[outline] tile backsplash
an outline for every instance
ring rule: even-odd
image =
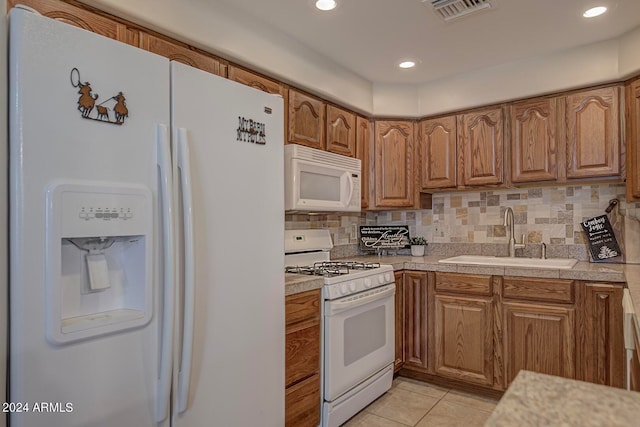
[[[619,199],[619,213],[637,219],[640,214],[640,203],[625,203],[625,184],[596,184],[590,185],[542,187],[537,188],[445,193],[434,193],[432,209],[395,211],[368,212],[360,214],[285,215],[286,229],[329,228],[335,245],[357,244],[357,225],[408,225],[411,236],[422,235],[431,243],[506,243],[506,231],[503,225],[504,208],[510,207],[514,210],[515,232],[518,242],[525,233],[527,243],[545,243],[549,245],[586,245],[580,223],[586,219],[603,214],[611,199]]]

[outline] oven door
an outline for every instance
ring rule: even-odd
[[[391,283],[387,285],[340,299],[325,302],[324,313],[324,397],[326,401],[332,401],[394,361],[395,350],[394,327],[394,305],[395,284]]]

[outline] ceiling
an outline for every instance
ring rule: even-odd
[[[313,7],[315,0],[212,0],[225,2],[228,6],[261,21],[296,40],[328,61],[339,65],[373,83],[398,84],[421,84],[463,73],[545,55],[617,37],[640,26],[640,0],[490,0],[493,9],[446,22],[434,11],[429,0],[424,3],[419,0],[338,0],[338,7],[332,11],[322,12]],[[608,6],[608,11],[600,17],[586,19],[581,16],[587,8],[596,5]],[[416,68],[403,70],[397,67],[398,62],[409,57],[417,62]]]

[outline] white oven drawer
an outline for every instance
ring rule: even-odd
[[[365,292],[358,298],[359,294],[341,299],[325,302],[324,319],[324,376],[325,400],[332,401],[394,361],[395,350],[394,325],[395,318],[394,305],[395,283]],[[382,292],[370,293],[378,290]]]

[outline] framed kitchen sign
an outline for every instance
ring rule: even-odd
[[[589,250],[593,261],[600,262],[622,256],[622,252],[615,236],[613,228],[606,214],[591,218],[581,223],[583,229],[586,237]]]
[[[360,232],[359,244],[361,250],[366,251],[409,248],[409,226],[359,226]]]

